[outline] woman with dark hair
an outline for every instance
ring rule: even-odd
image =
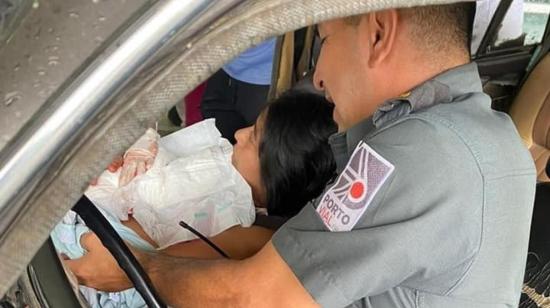
[[[310,201],[320,195],[327,182],[335,176],[335,163],[328,140],[329,136],[337,131],[337,127],[332,118],[333,106],[323,97],[313,93],[290,91],[268,104],[262,112],[254,125],[238,130],[235,134],[236,143],[233,148],[232,164],[251,187],[254,203],[258,210],[256,223],[251,227],[234,226],[209,239],[232,258],[239,259],[255,254],[270,239],[278,224],[295,215]],[[172,245],[160,251],[173,255],[202,258],[220,258],[219,254],[203,241],[195,240]],[[156,247],[155,244],[135,220],[131,219],[123,223],[135,231],[141,237]],[[261,227],[267,225],[271,228]],[[267,213],[267,217],[261,213]]]
[[[333,107],[321,96],[315,94],[303,92],[288,92],[270,104],[266,108],[260,115],[255,125],[236,132],[235,137],[237,142],[234,148],[233,163],[236,168],[252,187],[254,199],[258,207],[265,207],[269,215],[274,215],[289,218],[298,213],[306,203],[320,194],[330,178],[335,175],[335,164],[331,149],[327,141],[329,136],[336,132],[337,128],[332,118]],[[251,171],[248,167],[253,160],[254,167],[259,166],[259,171],[254,169],[254,175],[250,175]],[[257,156],[257,160],[249,156]]]
[[[235,134],[236,143],[233,148],[232,163],[250,186],[255,205],[259,209],[266,209],[267,218],[258,213],[255,225],[248,228],[235,226],[211,238],[213,242],[233,258],[240,259],[253,255],[271,238],[275,228],[266,228],[259,225],[275,225],[295,215],[309,202],[321,194],[327,182],[335,176],[336,164],[327,138],[338,130],[332,118],[333,106],[320,95],[306,92],[289,91],[267,105],[258,118],[255,125],[238,130]],[[166,254],[204,258],[220,258],[219,254],[202,241],[196,240],[171,246],[163,250]],[[274,218],[277,223],[271,224]],[[144,232],[137,232],[145,236]]]

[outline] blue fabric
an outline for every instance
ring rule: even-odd
[[[273,38],[247,50],[241,54],[231,62],[223,67],[223,69],[228,75],[237,80],[251,84],[262,85],[271,85],[272,66],[276,40]]]
[[[78,258],[84,255],[85,251],[80,244],[80,238],[85,233],[90,232],[89,228],[77,220],[76,216],[73,212],[69,212],[63,221],[55,227],[51,234],[51,238],[58,252],[66,255],[72,259]],[[91,308],[137,308],[146,307],[146,304],[138,292],[134,289],[129,289],[122,292],[102,292],[84,286],[80,286],[80,290],[89,303]],[[121,224],[119,220],[103,211],[101,211],[120,236],[124,240],[132,246],[142,250],[153,252],[155,249],[147,242],[142,239],[132,230]]]

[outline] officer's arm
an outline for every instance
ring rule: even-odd
[[[150,277],[155,287],[165,301],[173,307],[233,306],[242,307],[269,307],[273,306],[306,307],[316,306],[314,301],[284,261],[269,241],[256,255],[242,261],[228,260],[217,260],[213,261],[171,257],[158,254],[147,254],[140,252],[134,252]],[[111,255],[102,245],[97,237],[90,233],[83,237],[81,243],[87,251],[83,257],[75,260],[64,260],[77,277],[80,283],[103,291],[119,291],[132,286]]]
[[[242,261],[231,261],[227,260],[209,261],[185,259],[179,259],[163,256],[157,256],[147,255],[144,259],[144,264],[157,290],[169,305],[176,307],[222,306],[249,307],[312,307],[317,305],[287,265],[275,250],[270,241],[259,253],[252,257]]]
[[[258,253],[272,237],[274,232],[269,229],[257,226],[244,227],[240,226],[235,226],[226,230],[215,236],[209,238],[213,243],[224,251],[231,259],[240,260],[248,258]],[[222,256],[205,242],[200,240],[194,240],[173,245],[161,250],[162,254],[179,257],[202,259],[222,259]]]
[[[208,239],[219,247],[233,259],[244,259],[253,256],[263,248],[273,235],[274,231],[263,227],[257,226],[243,227],[239,225],[230,228]],[[199,240],[176,243],[161,250],[159,252],[176,257],[182,257],[202,259],[219,259],[223,257],[203,241]],[[152,245],[156,247],[157,245],[143,229],[139,223],[133,218],[129,216],[129,220],[121,222],[127,227],[131,229],[141,237]]]

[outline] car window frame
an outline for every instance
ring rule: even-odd
[[[496,56],[513,53],[524,53],[526,52],[531,54],[536,53],[536,50],[542,45],[549,41],[550,13],[546,23],[544,33],[541,42],[535,44],[502,48],[492,50],[489,48],[494,38],[499,34],[499,28],[511,6],[513,0],[501,0],[498,7],[492,17],[489,25],[485,33],[477,50],[472,55],[472,59],[477,59]]]

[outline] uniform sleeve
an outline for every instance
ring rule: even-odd
[[[308,204],[299,214],[284,225],[274,236],[272,240],[276,249],[314,299],[324,307],[342,307],[362,298],[382,293],[396,286],[409,287],[436,292],[445,292],[451,289],[465,273],[477,252],[481,234],[481,217],[483,201],[482,179],[471,154],[462,141],[449,130],[423,120],[409,119],[378,133],[365,141],[378,154],[394,165],[395,169],[375,194],[351,231],[330,232],[316,210],[317,203]]]

